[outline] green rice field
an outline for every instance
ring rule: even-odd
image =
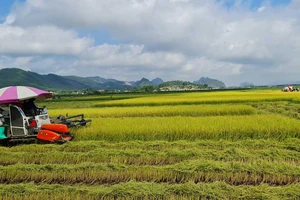
[[[75,97],[63,97],[59,99],[38,102],[39,106],[47,105],[50,116],[84,114],[87,119],[92,119],[92,123],[85,127],[69,129],[75,136],[74,140],[61,145],[55,144],[23,144],[10,147],[0,146],[0,199],[130,199],[273,199],[300,199],[300,93],[271,90],[246,90],[244,91],[233,91],[150,94],[121,94]]]

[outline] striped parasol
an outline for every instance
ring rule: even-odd
[[[38,89],[33,87],[23,86],[8,86],[10,87],[1,88],[0,91],[0,104],[8,103],[12,103],[21,101],[33,98],[37,99],[41,100],[39,99],[51,98],[53,95],[53,93]]]

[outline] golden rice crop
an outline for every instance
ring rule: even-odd
[[[170,141],[183,140],[187,140],[191,141],[199,139],[211,139],[218,140],[222,139],[235,140],[251,138],[260,139],[270,139],[270,138],[282,140],[288,138],[300,138],[300,122],[297,120],[277,115],[252,115],[250,116],[220,116],[198,117],[151,117],[114,118],[97,118],[93,119],[92,125],[82,129],[73,130],[78,140],[101,140],[118,141],[141,140],[145,141],[150,140],[165,140]]]
[[[137,141],[115,142],[110,142],[102,140],[76,141],[68,142],[63,145],[49,144],[41,144],[19,145],[8,148],[4,146],[0,146],[0,152],[9,153],[24,153],[33,154],[37,153],[60,152],[83,152],[102,151],[102,149],[117,149],[121,150],[134,149],[149,150],[166,151],[170,149],[178,149],[181,151],[187,149],[206,149],[223,150],[229,148],[235,148],[237,149],[244,148],[248,150],[262,150],[272,148],[283,150],[289,150],[295,152],[300,152],[300,139],[294,138],[291,138],[281,141],[274,139],[250,139],[233,141],[225,140],[208,140],[186,141],[182,140],[169,142],[164,140],[148,141]]]
[[[300,161],[299,144],[299,140],[293,138],[284,141],[266,140],[244,140],[232,142],[226,141],[207,141],[209,140],[195,142],[181,141],[172,142],[160,141],[135,141],[115,143],[104,141],[92,141],[70,142],[64,145],[24,145],[8,148],[4,147],[0,147],[0,165],[11,165],[19,163],[28,164],[79,164],[83,162],[124,164],[133,165],[162,165],[173,164],[184,161],[191,160],[210,160],[227,162],[234,161],[249,163],[254,163],[263,160],[274,162],[290,163],[298,166]]]
[[[148,96],[150,95],[132,94],[134,95],[122,94],[114,94],[110,97],[109,93],[105,95],[101,95],[85,96],[61,97],[61,99],[50,100],[42,101],[36,101],[39,106],[39,107],[43,107],[44,105],[51,109],[71,108],[83,108],[92,107],[96,105],[97,103],[102,102],[119,100],[126,99],[138,98],[141,97]]]
[[[45,101],[51,116],[68,113],[70,115],[84,113],[87,118],[93,118],[91,125],[77,129],[73,128],[69,130],[75,134],[75,139],[63,145],[41,145],[37,144],[16,146],[9,148],[0,146],[0,199],[91,199],[128,199],[133,197],[139,199],[256,199],[300,199],[299,183],[300,141],[300,122],[294,118],[285,117],[281,115],[293,117],[299,109],[290,103],[300,101],[299,93],[284,93],[280,91],[262,90],[249,90],[247,91],[221,92],[207,92],[129,95],[78,97],[63,97],[59,100]],[[292,106],[294,113],[289,113]],[[269,104],[276,101],[274,105]],[[264,114],[271,112],[275,114]]]
[[[19,163],[28,164],[79,164],[83,162],[120,164],[135,165],[164,165],[173,164],[189,160],[203,160],[201,161],[209,160],[229,162],[234,161],[245,163],[252,163],[259,162],[263,160],[273,162],[278,162],[294,164],[300,165],[300,153],[284,149],[274,148],[257,149],[241,148],[235,148],[229,147],[219,150],[215,149],[189,148],[181,149],[176,147],[160,150],[153,150],[149,149],[147,150],[135,148],[127,149],[122,149],[102,147],[98,147],[97,149],[87,152],[60,152],[54,149],[54,151],[37,153],[31,154],[27,152],[2,152],[0,155],[0,165],[11,165]]]
[[[99,107],[124,106],[141,106],[174,105],[181,105],[188,104],[186,105],[195,104],[213,104],[236,103],[254,102],[265,101],[290,101],[299,99],[299,94],[297,93],[270,92],[265,92],[250,91],[246,92],[206,92],[179,94],[168,94],[154,95],[146,97],[142,97],[130,99],[102,102],[95,105]]]
[[[110,117],[157,117],[180,116],[197,116],[232,115],[250,115],[256,113],[256,109],[251,106],[247,105],[203,105],[185,106],[181,106],[161,106],[151,107],[147,106],[139,107],[120,107],[98,108],[74,109],[58,109],[50,110],[49,114],[52,116],[64,115],[67,113],[70,115],[75,115],[79,113],[84,113],[87,118]]]
[[[284,185],[290,183],[299,183],[300,179],[299,175],[300,171],[300,167],[292,164],[272,162],[262,160],[258,162],[250,163],[242,163],[234,161],[228,162],[224,162],[208,160],[193,160],[172,165],[160,166],[140,166],[116,164],[104,164],[84,163],[72,165],[52,164],[42,165],[20,164],[5,166],[0,166],[0,170],[2,174],[0,178],[0,183],[19,183],[23,182],[48,183],[70,184],[81,183],[92,185],[111,183],[129,182],[129,180],[153,182],[185,183],[190,181],[197,182],[202,182],[223,181],[233,185],[248,184],[257,185],[263,183],[267,183],[275,185]]]
[[[266,199],[270,200],[277,199],[300,199],[300,184],[291,184],[284,186],[270,186],[266,184],[262,184],[255,186],[243,185],[237,186],[233,186],[223,182],[203,183],[198,183],[190,182],[182,184],[175,184],[161,183],[128,181],[130,182],[113,185],[87,186],[82,184],[76,185],[38,184],[31,183],[25,184],[12,184],[8,185],[4,184],[0,184],[0,195],[2,200],[35,200],[46,199],[69,200],[80,200],[84,199],[95,200],[101,199],[105,200],[118,199],[147,199],[151,200],[158,199],[177,199],[186,200],[193,199],[197,200],[206,199],[214,199],[218,200],[231,199]]]

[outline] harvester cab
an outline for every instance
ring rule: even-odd
[[[24,138],[29,137],[33,135],[35,131],[34,128],[29,126],[29,120],[31,120],[31,118],[26,116],[23,111],[22,109],[15,105],[10,105],[9,108],[9,117],[10,131],[8,135],[8,137],[12,138],[16,138],[20,137]]]
[[[16,105],[11,104],[7,107],[2,107],[2,110],[4,110],[4,114],[1,114],[0,133],[0,139],[5,139],[10,142],[19,141],[29,141],[38,139],[39,140],[47,142],[52,142],[63,143],[73,139],[73,135],[70,134],[67,125],[61,124],[51,124],[50,119],[48,113],[36,111],[37,115],[32,115],[26,114],[21,108]]]

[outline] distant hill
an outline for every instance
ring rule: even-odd
[[[0,87],[5,87],[13,85],[23,85],[35,87],[47,90],[59,89],[64,90],[77,90],[90,88],[98,90],[103,89],[103,90],[108,89],[122,89],[131,88],[132,86],[126,82],[122,81],[118,81],[113,79],[102,79],[106,81],[102,83],[96,80],[103,78],[97,77],[86,77],[88,78],[73,76],[59,76],[54,74],[42,75],[33,72],[27,71],[22,70],[17,68],[6,68],[0,70]]]
[[[160,78],[158,78],[160,77],[156,78],[151,81],[153,85],[159,85],[165,82]]]
[[[192,82],[184,81],[177,80],[175,81],[171,81],[165,82],[159,85],[158,87],[160,91],[183,91],[194,90],[198,90],[207,88],[207,86],[198,84],[190,83]]]
[[[144,87],[163,88],[175,90],[179,88],[180,89],[190,89],[205,88],[206,86],[214,88],[224,88],[225,84],[222,82],[214,79],[206,78],[202,77],[199,81],[194,81],[193,83],[185,81],[171,81],[165,82],[160,78],[156,78],[151,81],[147,78],[143,78],[138,81],[127,82],[114,79],[106,79],[98,76],[90,77],[66,76],[61,76],[53,74],[42,75],[34,72],[26,71],[16,68],[7,68],[3,69],[0,69],[0,88],[13,85],[19,85],[30,86],[40,88],[46,90],[77,90],[88,89],[90,88],[96,90],[120,90]],[[198,83],[198,86],[194,85]]]
[[[115,79],[107,79],[97,76],[94,77],[87,77],[87,79],[91,80],[98,83],[115,82],[122,82]]]
[[[151,81],[150,80],[146,78],[142,78],[141,80],[136,81],[132,81],[128,82],[128,84],[132,84],[131,85],[136,87],[143,86],[148,86],[150,85],[157,86],[162,83],[164,83],[164,81],[160,78],[156,78]]]
[[[152,82],[151,82],[147,79],[146,78],[142,78],[142,79],[138,81],[133,85],[140,86],[153,85]]]
[[[88,78],[83,77],[71,76],[64,76],[62,77],[68,80],[72,80],[83,84],[86,86],[89,86],[91,88],[98,88],[101,84],[98,83],[98,82],[91,80]]]
[[[223,82],[216,79],[212,79],[207,77],[203,77],[201,78],[197,81],[192,82],[195,84],[207,85],[208,87],[215,88],[224,88],[226,87],[224,83]]]
[[[86,77],[68,76],[64,76],[64,78],[69,79],[82,83],[88,87],[91,88],[99,90],[112,89],[121,89],[119,90],[125,89],[133,87],[132,86],[126,82],[113,79],[106,79],[101,77],[95,76],[97,77]]]
[[[168,81],[163,83],[159,85],[159,87],[163,87],[174,86],[182,86],[190,84],[192,84],[191,82],[176,80],[174,81]]]
[[[88,86],[84,84],[70,79],[66,79],[60,76],[54,74],[42,75],[33,72],[27,71],[22,70],[17,68],[8,68],[4,69],[0,69],[0,87],[4,87],[14,85],[23,85],[41,88],[44,89],[83,89],[88,88]]]

